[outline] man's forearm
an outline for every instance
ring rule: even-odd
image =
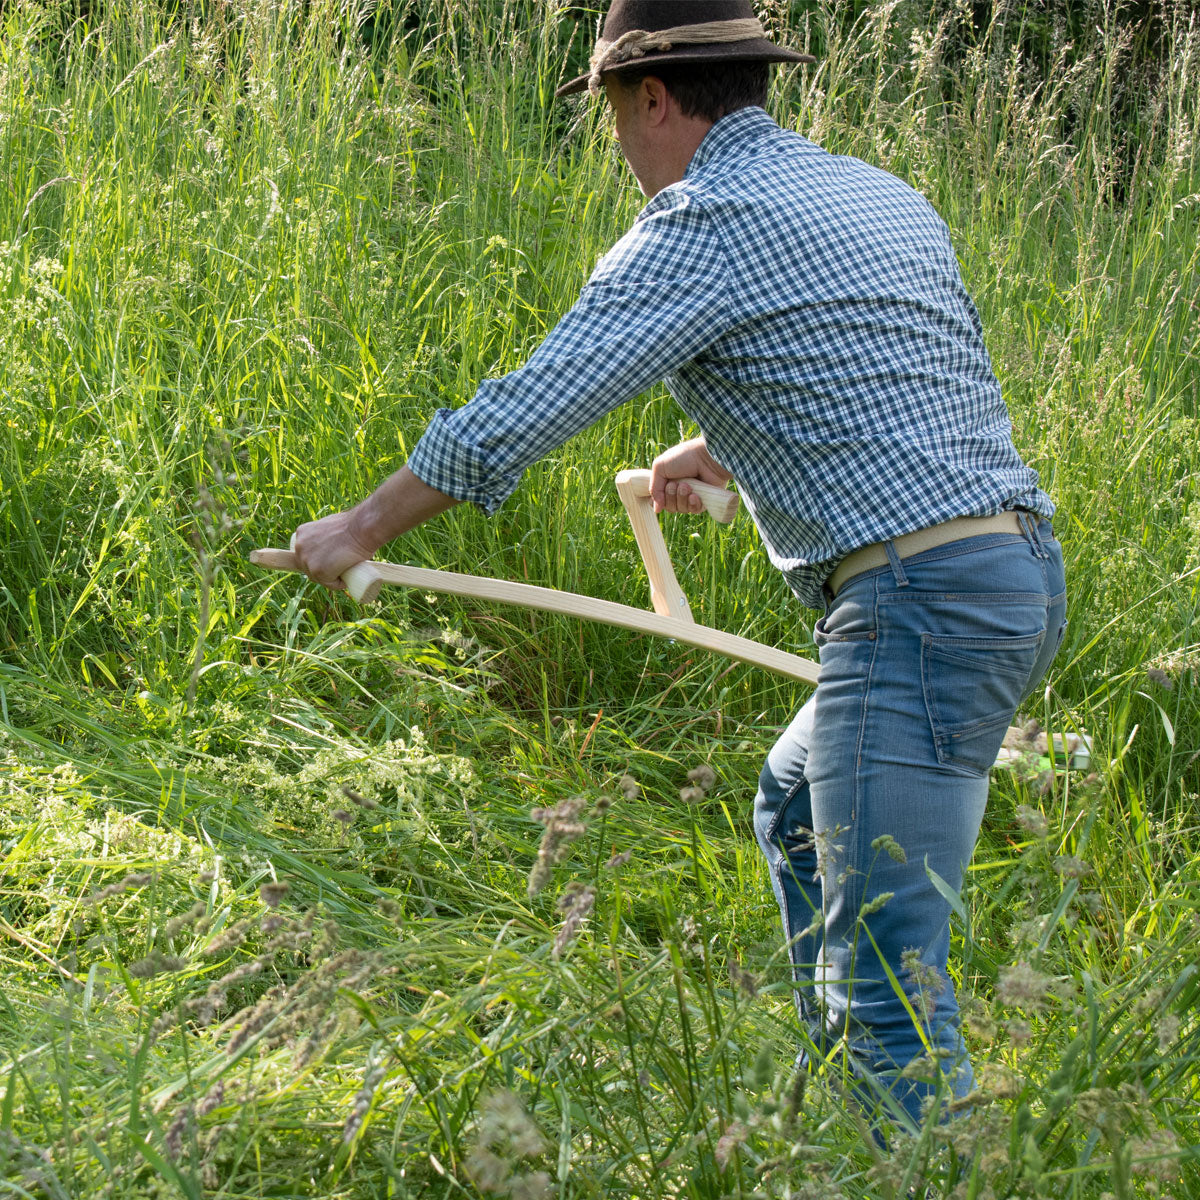
[[[423,482],[405,465],[394,473],[369,496],[351,510],[349,516],[349,531],[357,542],[375,552],[381,546],[456,505],[460,502]]]
[[[341,573],[354,564],[373,557],[381,546],[458,503],[455,499],[421,481],[406,465],[391,476],[374,492],[355,507],[300,526],[290,541],[298,567],[319,583],[332,588],[341,588]]]

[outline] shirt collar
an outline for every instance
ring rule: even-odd
[[[778,128],[775,121],[761,107],[746,107],[725,115],[710,128],[686,168],[685,179],[709,163],[728,153],[737,147],[759,138]]]

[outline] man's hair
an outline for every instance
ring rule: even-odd
[[[615,71],[612,76],[626,90],[635,90],[647,76],[659,78],[679,105],[684,116],[704,118],[715,123],[723,116],[742,108],[754,106],[764,107],[767,99],[770,63],[762,61],[732,61],[732,62],[664,64],[633,71]]]

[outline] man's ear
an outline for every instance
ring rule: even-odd
[[[664,83],[654,75],[647,75],[641,82],[640,99],[650,125],[659,125],[668,115],[672,102],[672,98]]]

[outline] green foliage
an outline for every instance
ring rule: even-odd
[[[405,458],[430,415],[525,359],[639,207],[602,118],[587,100],[554,105],[553,85],[587,61],[589,6],[510,0],[471,5],[25,3],[0,9],[0,715],[0,1180],[19,1196],[908,1196],[1181,1196],[1197,1190],[1197,721],[1199,516],[1196,506],[1200,35],[1186,7],[762,3],[779,36],[820,48],[820,63],[778,76],[771,106],[785,124],[894,171],[928,194],[949,222],[1023,449],[1055,497],[1068,560],[1072,629],[1033,719],[1094,737],[1093,775],[1000,772],[955,939],[980,1087],[969,1109],[877,1145],[845,1097],[839,1061],[797,1078],[790,973],[747,811],[762,753],[799,698],[797,687],[692,651],[567,621],[394,591],[377,613],[245,564],[251,546],[283,544],[296,523],[351,502]],[[637,554],[610,481],[680,437],[680,417],[658,392],[624,407],[535,469],[495,519],[460,511],[405,539],[403,559],[645,603]],[[700,535],[681,520],[666,531],[681,578],[704,622],[805,652],[804,620],[744,523]]]

